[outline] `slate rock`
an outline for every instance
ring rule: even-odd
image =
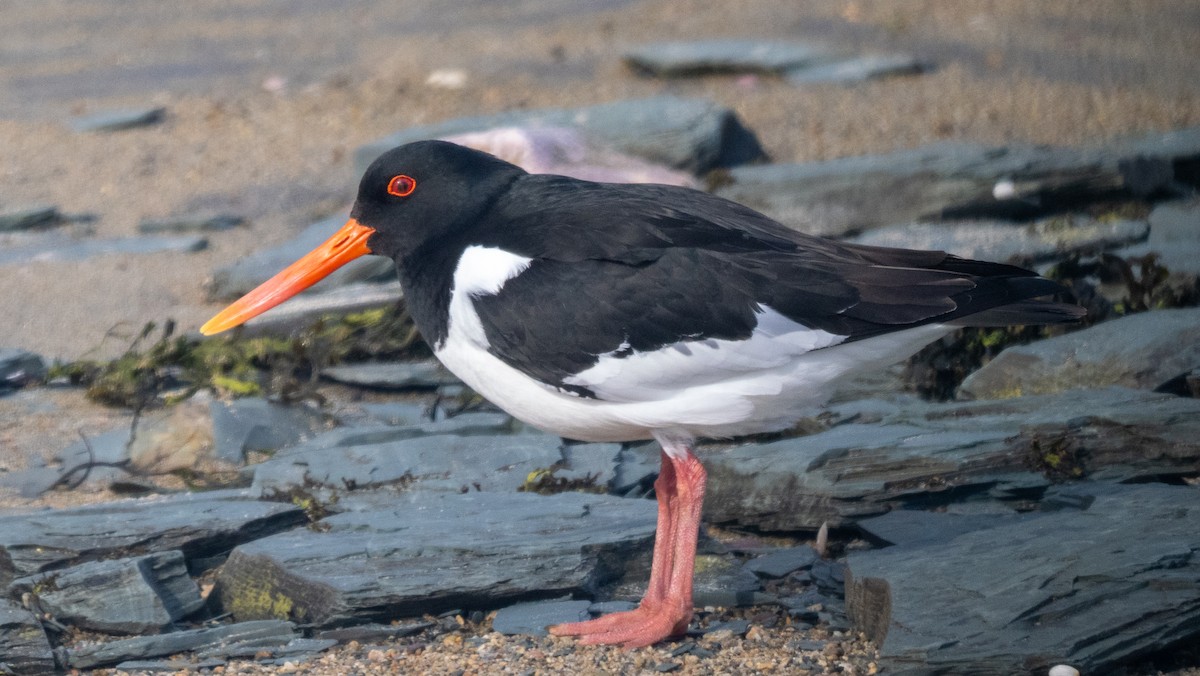
[[[585,593],[619,574],[622,561],[651,548],[657,512],[652,502],[568,492],[550,496],[501,493],[415,493],[391,495],[387,509],[347,512],[323,519],[324,532],[300,531],[275,535],[239,546],[219,572],[214,594],[223,608],[239,619],[283,616],[320,629],[425,614],[463,606],[484,609],[532,597]]]
[[[72,118],[69,123],[75,132],[107,132],[123,130],[152,125],[161,122],[165,117],[166,109],[162,107],[149,107],[103,111],[83,116]]]
[[[340,215],[311,224],[292,239],[282,244],[257,251],[213,271],[213,278],[208,289],[210,300],[226,300],[239,297],[256,287],[327,240],[346,222],[346,216]],[[328,290],[354,282],[395,278],[395,265],[390,259],[380,256],[365,256],[351,262],[335,271],[313,287],[315,291]]]
[[[133,673],[145,673],[168,672],[177,673],[184,672],[188,673],[225,666],[227,662],[221,659],[191,660],[177,660],[165,659],[163,660],[130,660],[114,665],[117,671]]]
[[[199,610],[205,604],[196,583],[189,577],[182,551],[174,550],[125,559],[89,562],[16,580],[9,587],[10,595],[32,593],[36,595],[40,607],[51,614],[57,621],[78,628],[116,634],[160,633],[175,622]]]
[[[762,586],[757,576],[744,568],[740,561],[731,555],[698,553],[696,559],[696,568],[693,578],[693,601],[696,606],[710,606],[730,608],[765,604],[771,602],[775,597],[762,593]],[[646,578],[639,577],[638,583],[643,586],[646,582]]]
[[[1029,517],[1020,516],[1013,512],[1006,514],[958,514],[910,509],[897,509],[877,517],[860,520],[857,524],[858,528],[874,539],[892,545],[904,545],[925,544],[944,542],[965,533],[1000,526],[1021,520],[1028,522]]]
[[[239,465],[246,463],[246,453],[274,451],[294,445],[323,431],[328,425],[328,419],[319,411],[304,405],[280,405],[261,398],[242,398],[231,401],[213,400],[210,404],[212,420],[212,435],[215,457]]]
[[[1157,254],[1159,264],[1176,274],[1200,275],[1200,200],[1188,200],[1160,204],[1153,209],[1148,218],[1150,228],[1149,235],[1145,242],[1121,249],[1115,254],[1123,257],[1139,257],[1152,253]]]
[[[305,523],[304,511],[295,506],[248,499],[245,492],[229,490],[149,499],[120,501],[75,508],[0,516],[0,585],[7,586],[13,579],[84,562],[152,551],[181,550],[189,561],[223,554],[238,544]]]
[[[92,239],[65,242],[61,236],[54,236],[29,244],[7,247],[0,251],[0,265],[24,264],[31,262],[65,262],[78,261],[101,255],[119,254],[142,255],[164,253],[193,253],[207,248],[207,239],[201,236],[148,236],[128,238]]]
[[[0,392],[6,388],[17,388],[42,381],[46,378],[47,369],[44,361],[41,356],[27,351],[15,348],[0,348]]]
[[[53,650],[40,623],[30,611],[4,598],[0,598],[0,672],[33,676],[58,672]]]
[[[254,487],[265,490],[283,490],[297,486],[323,486],[341,489],[362,489],[390,485],[403,486],[411,490],[460,490],[515,491],[532,471],[551,467],[563,459],[557,437],[528,435],[508,436],[469,436],[453,434],[440,434],[379,443],[293,451],[273,458],[257,466],[254,476]]]
[[[391,638],[397,638],[415,635],[425,630],[436,626],[434,622],[420,621],[383,624],[369,623],[320,631],[314,634],[314,638],[332,640],[342,643],[357,641],[361,643],[368,643],[380,641]]]
[[[56,207],[52,205],[39,204],[25,206],[0,208],[0,232],[23,230],[45,225],[59,220],[61,217]]]
[[[259,620],[114,641],[81,647],[67,650],[69,666],[76,669],[86,669],[109,666],[128,661],[162,657],[183,652],[205,650],[219,654],[220,648],[255,640],[260,645],[283,646],[297,637],[294,623],[277,620]]]
[[[1055,480],[1088,477],[1118,482],[1193,476],[1200,457],[1200,401],[1122,388],[1102,390],[1072,390],[1053,395],[1029,396],[1006,400],[938,404],[909,400],[869,422],[841,424],[811,436],[742,446],[701,454],[708,472],[705,512],[708,521],[779,531],[816,530],[825,522],[836,528],[898,508],[944,503],[948,497],[1023,501],[1040,497]]]
[[[1179,178],[1175,175],[1200,156],[1200,128],[1176,132],[1158,133],[1084,149],[1017,144],[1001,147],[955,142],[941,142],[885,154],[860,156],[805,163],[737,167],[728,171],[727,180],[715,193],[756,209],[797,230],[825,236],[840,236],[896,223],[949,219],[1030,219],[1088,201],[1112,197],[1128,197],[1132,190],[1122,159],[1151,156],[1168,168],[1167,184]]]
[[[448,137],[457,134],[514,126],[529,128],[548,127],[577,129],[588,139],[621,152],[637,156],[671,167],[699,174],[716,167],[727,167],[764,159],[765,154],[754,135],[743,126],[732,110],[707,100],[660,96],[650,98],[619,101],[571,109],[559,108],[504,112],[492,115],[454,119],[430,125],[411,127],[361,147],[355,153],[355,170],[361,174],[375,158],[394,147],[417,140]]]
[[[844,84],[852,84],[890,76],[918,74],[926,70],[927,66],[911,54],[896,53],[864,55],[788,69],[784,75],[789,82],[796,85],[829,83]]]
[[[653,43],[627,50],[622,58],[631,68],[643,73],[660,77],[681,77],[719,73],[778,73],[829,60],[836,57],[825,47],[812,43],[726,39],[713,40]]]
[[[849,241],[872,246],[941,250],[963,257],[1001,262],[1013,260],[1044,262],[1059,259],[1071,253],[1095,254],[1145,239],[1150,231],[1149,223],[1138,220],[1100,220],[1056,217],[1027,224],[1018,224],[1002,221],[973,221],[949,223],[905,223],[873,229]]]
[[[589,610],[592,602],[585,600],[548,600],[526,602],[504,607],[497,611],[493,620],[493,630],[503,635],[517,635],[548,636],[548,626],[566,623],[584,621],[590,619]]]
[[[659,474],[661,462],[660,457],[661,451],[656,443],[643,443],[641,444],[627,444],[617,453],[617,461],[613,477],[609,483],[612,492],[616,494],[639,497],[649,490]],[[638,492],[635,496],[630,491]]]
[[[1096,325],[1084,330],[1006,349],[986,365],[966,378],[958,390],[958,397],[964,399],[995,399],[1026,395],[1051,393],[1073,388],[1097,388],[1115,385],[1134,388],[1154,389],[1182,373],[1200,367],[1200,308],[1181,308],[1152,311],[1130,315]]]
[[[367,388],[388,390],[433,389],[446,384],[458,384],[462,382],[435,359],[421,361],[391,362],[364,362],[323,368],[320,376],[339,383]]]
[[[225,214],[190,214],[159,218],[150,218],[141,220],[138,225],[138,231],[145,234],[192,232],[218,232],[232,229],[245,224],[246,219],[240,216]]]
[[[1085,673],[1113,673],[1119,665],[1173,646],[1193,644],[1200,639],[1200,587],[1194,583],[1200,573],[1200,531],[1194,526],[1200,517],[1200,489],[1156,484],[1125,486],[1098,484],[1082,484],[1096,499],[1085,511],[1068,510],[962,534],[943,542],[911,544],[849,555],[848,609],[857,627],[880,647],[880,664],[890,673],[962,673],[983,674],[1042,673],[1059,662],[1071,663]]]
[[[771,578],[782,578],[795,571],[810,567],[821,557],[812,547],[804,545],[799,547],[784,548],[758,556],[746,562],[744,567],[749,571],[760,577]]]

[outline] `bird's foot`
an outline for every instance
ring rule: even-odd
[[[636,609],[609,614],[593,620],[557,625],[549,628],[550,633],[559,636],[579,636],[581,643],[591,645],[613,645],[618,644],[627,649],[645,647],[666,639],[684,634],[692,615],[690,604],[686,609],[679,605],[668,603],[644,603]]]

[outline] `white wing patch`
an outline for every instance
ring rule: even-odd
[[[602,355],[594,366],[564,379],[564,383],[588,388],[605,401],[626,402],[668,399],[690,388],[724,382],[737,394],[746,395],[778,394],[783,385],[772,373],[787,368],[800,356],[814,350],[838,344],[845,340],[844,336],[806,327],[766,306],[758,312],[758,323],[750,337],[744,340],[711,339],[679,342],[650,352],[629,352],[626,344],[616,351]]]
[[[444,342],[466,340],[486,349],[488,342],[481,321],[471,299],[498,293],[506,283],[528,268],[533,260],[495,247],[470,246],[465,249],[454,271],[449,312],[448,336]]]

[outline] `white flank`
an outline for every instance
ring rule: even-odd
[[[614,356],[621,351],[602,355],[594,366],[564,380],[566,384],[587,387],[604,400],[628,402],[667,397],[690,388],[724,382],[743,395],[774,394],[780,391],[779,384],[756,378],[759,374],[785,368],[804,353],[841,343],[846,337],[799,324],[766,306],[757,315],[758,323],[750,337],[744,340],[724,340],[716,339],[683,341],[649,352],[638,352],[622,357]]]

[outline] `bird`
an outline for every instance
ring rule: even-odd
[[[1064,291],[1059,284],[1020,267],[961,258],[944,252],[873,247],[816,237],[790,229],[753,209],[702,191],[667,185],[600,183],[527,171],[485,153],[441,140],[405,144],[383,153],[364,171],[347,223],[320,246],[214,316],[200,330],[207,336],[235,327],[304,290],[347,262],[368,253],[393,258],[411,318],[439,360],[466,384],[517,419],[568,439],[597,442],[658,441],[662,468],[654,484],[658,514],[649,585],[635,609],[549,628],[556,635],[577,636],[583,643],[642,647],[684,634],[692,617],[692,577],[707,473],[694,451],[696,441],[786,430],[824,401],[838,383],[854,373],[894,364],[959,327],[1067,323],[1085,314],[1079,306],[1048,298]]]

